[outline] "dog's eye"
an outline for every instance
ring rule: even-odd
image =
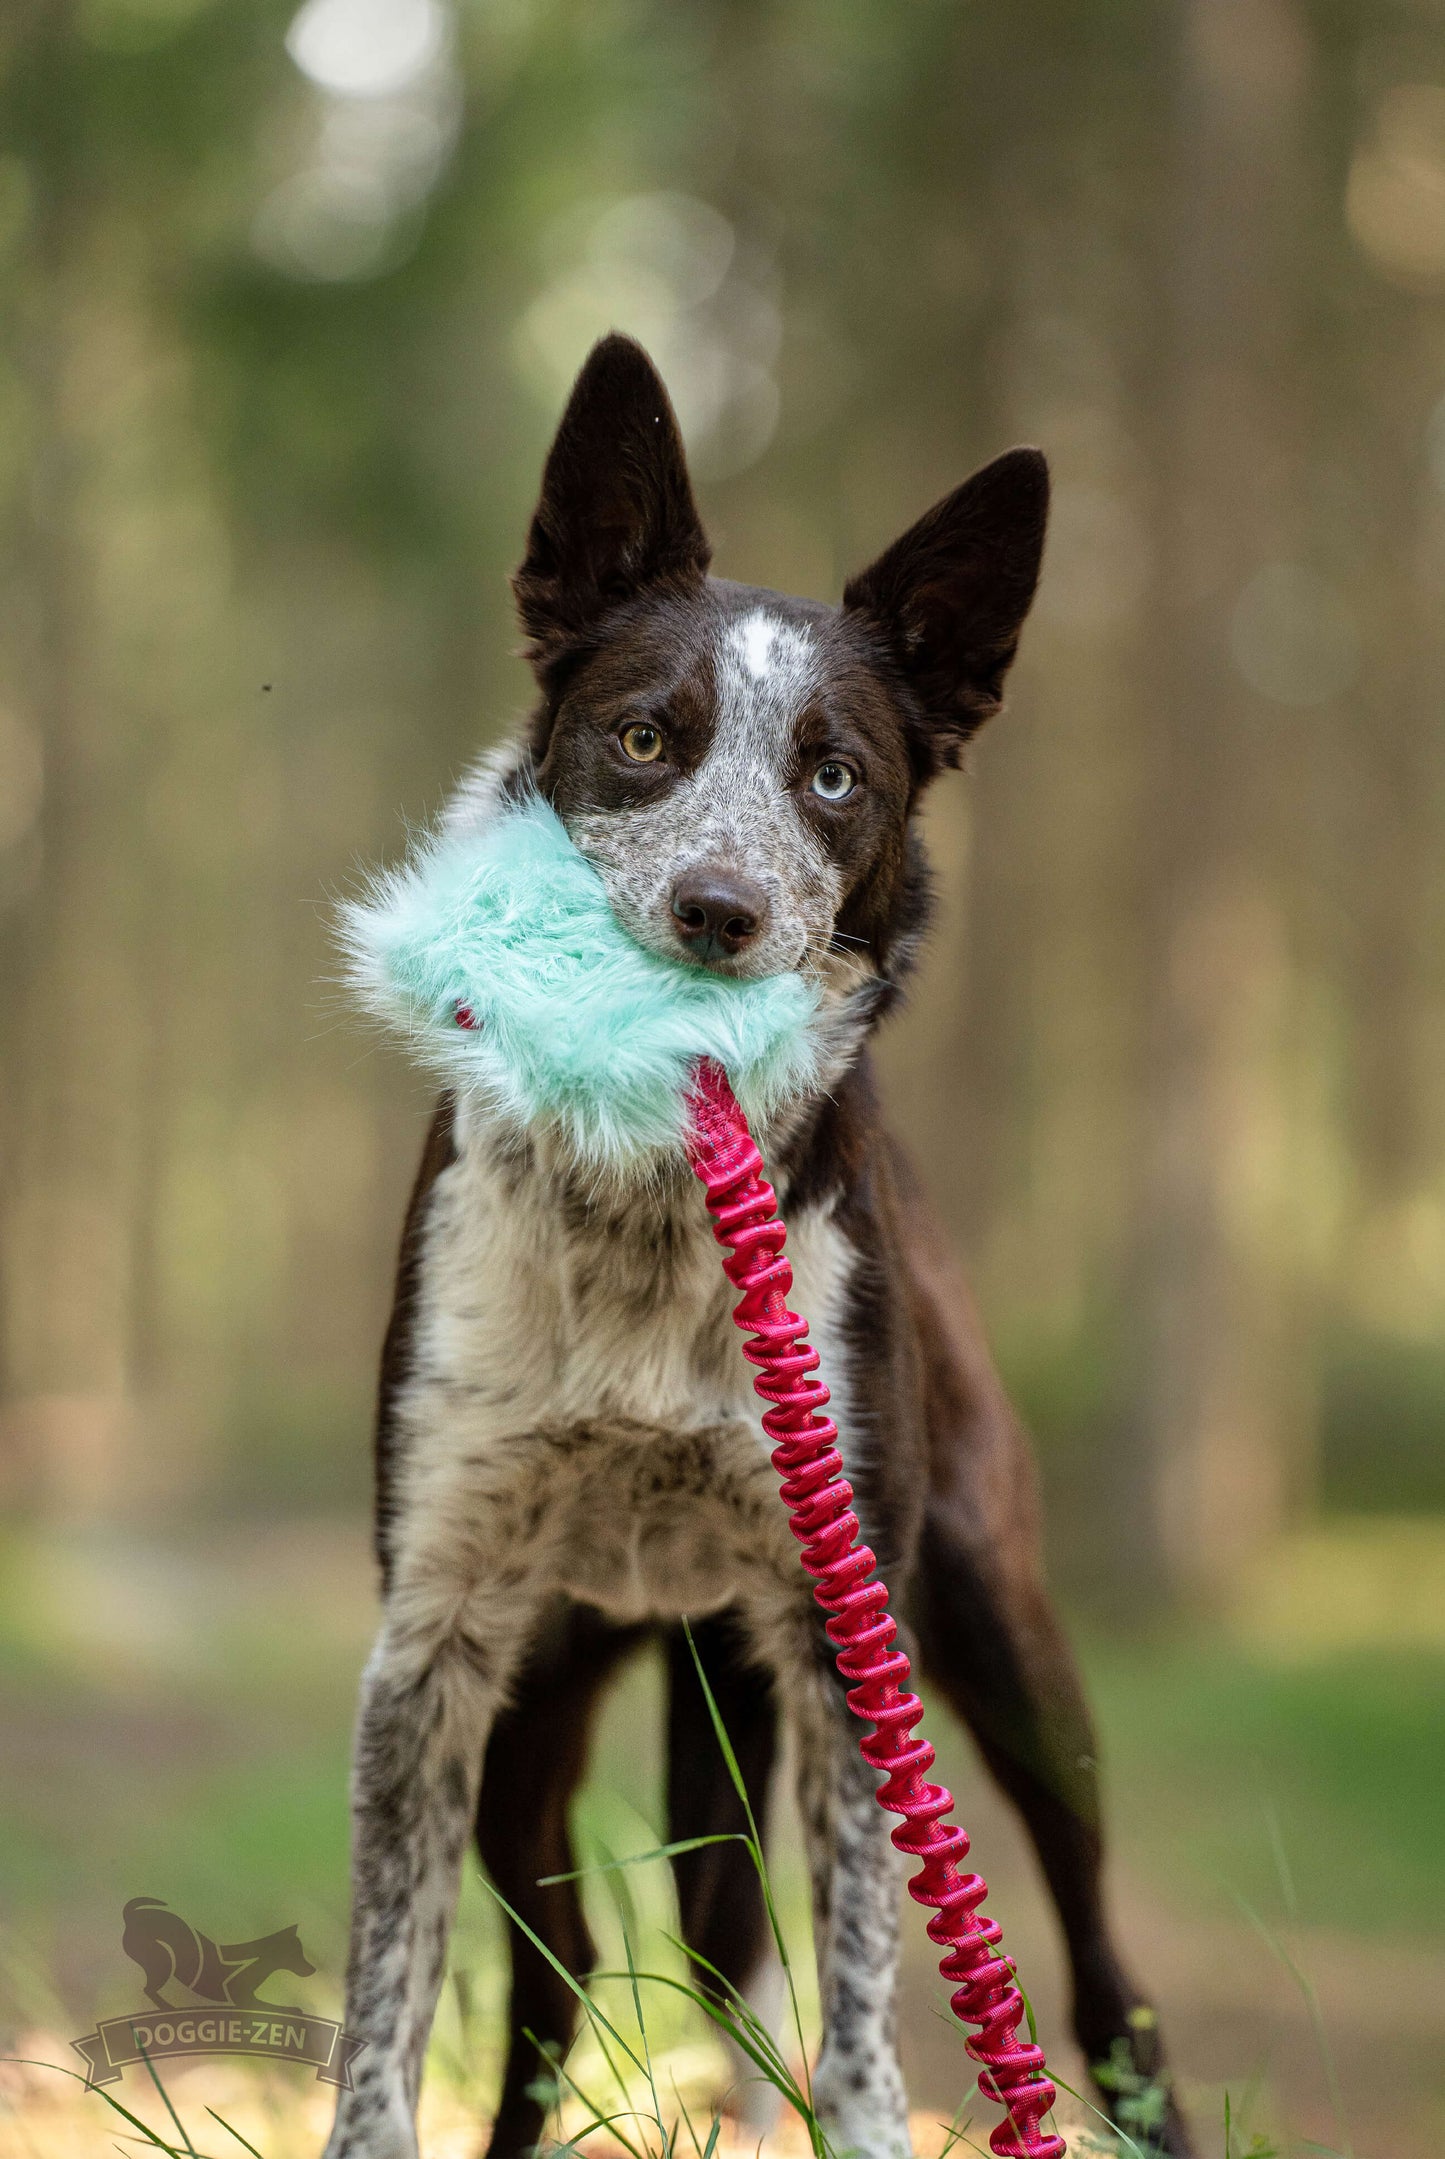
[[[851,794],[857,783],[857,776],[850,766],[838,760],[827,760],[816,769],[811,782],[811,790],[825,801],[839,801]]]
[[[662,756],[663,740],[660,730],[652,724],[639,722],[630,725],[621,732],[620,741],[625,754],[633,761],[641,763],[651,763]]]

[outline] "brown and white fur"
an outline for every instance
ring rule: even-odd
[[[745,975],[801,968],[819,982],[823,1085],[759,1134],[789,1223],[798,1307],[811,1321],[866,1536],[909,1619],[924,1674],[963,1717],[1031,1832],[1063,1924],[1075,1985],[1075,2029],[1093,2063],[1122,2043],[1144,2072],[1160,2068],[1157,2034],[1114,1950],[1103,1915],[1093,1736],[1072,1659],[1042,1588],[1031,1460],[958,1275],[901,1153],[881,1129],[866,1040],[905,975],[926,915],[926,875],[913,816],[923,791],[997,705],[1040,568],[1048,479],[1038,452],[1012,451],[957,489],[848,586],[840,609],[714,580],[667,394],[640,348],[614,336],[589,357],[560,426],[515,588],[541,695],[527,738],[461,791],[453,821],[483,819],[519,787],[538,787],[596,868],[626,928],[659,953]],[[890,2159],[910,2148],[894,2034],[900,1873],[778,1494],[699,1191],[681,1163],[641,1178],[582,1170],[552,1143],[509,1136],[469,1099],[441,1102],[406,1221],[377,1420],[377,1527],[385,1616],[362,1686],[354,1772],[354,1903],[346,2021],[368,2043],[337,2112],[328,2159],[412,2159],[418,2088],[466,1846],[474,1833],[497,1886],[570,1970],[585,1974],[593,1956],[575,1886],[536,1886],[571,1865],[566,1819],[598,1698],[626,1653],[648,1633],[664,1633],[670,1670],[668,1802],[674,1838],[737,1827],[737,1811],[677,1629],[688,1615],[761,1814],[780,1710],[792,1728],[812,1881],[824,2030],[813,2090],[835,2149]],[[564,2045],[575,2005],[547,1961],[514,1930],[511,2051],[490,2147],[494,2159],[529,2152],[543,2128],[534,2043]],[[756,1884],[737,1844],[718,1844],[677,1862],[682,1921],[689,1942],[740,1987],[760,1982],[764,1941]],[[1190,2150],[1172,2111],[1163,2150]]]

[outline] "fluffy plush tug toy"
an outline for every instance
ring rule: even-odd
[[[984,2094],[1007,2111],[990,2140],[997,2159],[1061,2159],[1065,2141],[1043,2123],[1056,2097],[1039,2046],[1018,2033],[1026,2009],[996,1923],[981,1911],[988,1885],[963,1867],[970,1841],[951,1821],[952,1795],[927,1779],[934,1751],[914,1730],[922,1714],[872,1551],[864,1544],[805,1321],[789,1311],[785,1231],[748,1126],[816,1079],[809,1029],[817,995],[799,975],[734,979],[644,951],[617,922],[599,879],[549,806],[532,796],[467,829],[445,830],[343,912],[351,981],[371,1010],[402,1029],[419,1059],[515,1129],[553,1132],[594,1167],[645,1167],[670,1150],[684,1152],[703,1185],[727,1276],[742,1294],[733,1316],[745,1333],[783,1496],[855,1713],[873,1728],[860,1743],[866,1761],[883,1775],[877,1802],[902,1817],[892,1841],[920,1864],[909,1891],[932,1912],[927,1925],[959,2020],[979,2028],[967,2040]]]
[[[405,1031],[415,1054],[453,1088],[478,1095],[490,1111],[518,1129],[554,1129],[590,1166],[623,1166],[683,1145],[688,1127],[686,1089],[700,1059],[723,1066],[747,1115],[756,1121],[816,1079],[807,1026],[817,1007],[817,991],[796,973],[744,980],[658,957],[622,930],[594,871],[549,805],[534,795],[469,831],[442,833],[418,846],[406,866],[375,878],[367,898],[342,910],[352,984],[373,1013]]]

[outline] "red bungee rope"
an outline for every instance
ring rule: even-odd
[[[698,1066],[690,1095],[689,1159],[704,1187],[727,1278],[743,1293],[733,1318],[750,1337],[742,1352],[758,1370],[754,1388],[771,1406],[762,1417],[805,1569],[815,1579],[815,1600],[832,1615],[826,1624],[852,1712],[876,1728],[859,1743],[865,1761],[888,1776],[877,1792],[879,1805],[905,1818],[891,1833],[895,1847],[924,1863],[908,1885],[914,1900],[934,1908],[926,1932],[945,1954],[939,1972],[955,1986],[950,2006],[960,2020],[981,2027],[965,2044],[980,2068],[979,2089],[1008,2113],[989,2139],[996,2159],[1064,2159],[1065,2140],[1040,2125],[1056,2099],[1040,2046],[1018,2036],[1025,2007],[1011,1959],[999,1953],[1001,1929],[979,1909],[989,1892],[981,1875],[958,1871],[970,1845],[963,1827],[946,1821],[955,1803],[946,1789],[925,1779],[936,1758],[929,1742],[912,1736],[923,1706],[907,1686],[910,1673],[872,1550],[863,1542],[836,1441],[838,1427],[823,1411],[830,1393],[817,1377],[818,1353],[806,1341],[807,1323],[786,1308],[793,1272],[783,1253],[786,1232],[749,1128],[722,1068],[707,1060]]]

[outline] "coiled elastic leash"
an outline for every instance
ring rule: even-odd
[[[906,1685],[911,1675],[872,1550],[863,1542],[827,1405],[830,1392],[817,1376],[818,1352],[806,1342],[807,1322],[786,1308],[793,1277],[784,1249],[786,1231],[745,1118],[722,1067],[707,1059],[697,1066],[690,1094],[689,1159],[704,1188],[726,1275],[742,1295],[732,1316],[749,1338],[742,1353],[757,1368],[754,1389],[770,1406],[762,1417],[805,1569],[815,1580],[814,1598],[831,1615],[826,1626],[852,1712],[875,1727],[859,1744],[866,1762],[888,1776],[876,1793],[880,1806],[905,1818],[892,1832],[893,1845],[923,1863],[908,1885],[914,1900],[933,1908],[926,1932],[945,1952],[939,1972],[954,1985],[950,2006],[960,2021],[980,2027],[966,2042],[984,2096],[1007,2111],[989,2140],[996,2159],[1064,2159],[1065,2139],[1041,2126],[1056,2097],[1040,2046],[1018,2035],[1025,2008],[1011,1959],[1000,1953],[1001,1929],[980,1910],[989,1890],[980,1874],[958,1870],[970,1847],[965,1829],[946,1820],[955,1802],[946,1788],[926,1781],[936,1755],[927,1740],[913,1737],[923,1705]]]

